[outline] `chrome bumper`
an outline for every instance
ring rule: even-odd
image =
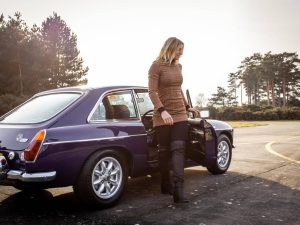
[[[7,164],[6,158],[2,155],[0,155],[0,181],[3,180],[7,179],[8,180],[19,180],[25,182],[46,182],[54,180],[56,176],[56,171],[45,172],[29,173],[23,171],[17,170],[9,170]]]
[[[10,180],[19,180],[25,182],[46,182],[54,180],[56,176],[56,171],[47,172],[31,173],[27,173],[23,171],[17,170],[9,170],[7,173],[7,179]]]

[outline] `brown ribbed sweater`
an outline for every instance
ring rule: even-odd
[[[156,110],[163,106],[167,112],[172,116],[174,123],[182,121],[187,121],[187,113],[186,108],[187,102],[183,94],[181,87],[183,81],[182,72],[182,67],[180,64],[176,65],[171,65],[163,63],[158,61],[154,61],[151,66],[149,70],[148,77],[148,83],[149,95],[154,105],[154,109],[153,122],[154,127],[158,126],[165,125],[160,113]]]

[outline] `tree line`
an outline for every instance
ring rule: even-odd
[[[217,87],[217,93],[213,94],[208,103],[209,106],[238,106],[238,101],[243,102],[243,96],[246,96],[246,105],[268,106],[277,107],[296,106],[300,106],[299,96],[300,98],[300,60],[298,57],[297,53],[292,53],[286,52],[275,54],[269,52],[265,54],[256,53],[249,57],[246,57],[241,63],[236,72],[233,72],[228,75],[228,87],[227,91],[224,87]],[[237,99],[239,95],[241,99]]]
[[[3,13],[0,17],[0,116],[38,92],[54,88],[87,84],[86,76],[88,71],[88,67],[84,67],[83,60],[79,55],[80,53],[77,47],[77,37],[71,30],[63,19],[55,12],[44,20],[40,27],[35,24],[30,28],[23,19],[21,13],[16,12],[14,16],[9,16],[5,19]],[[255,53],[251,56],[245,58],[235,72],[228,74],[228,85],[226,90],[224,87],[217,87],[217,93],[212,94],[207,105],[215,109],[225,107],[238,107],[238,102],[245,102],[242,96],[246,96],[246,105],[245,103],[242,110],[238,108],[239,116],[246,113],[242,113],[245,108],[246,112],[264,110],[260,107],[278,107],[295,106],[300,107],[300,61],[297,54],[286,52],[275,54],[270,52],[263,54],[259,53]],[[196,105],[200,108],[205,105],[206,100],[203,94],[198,94]],[[222,109],[228,112],[233,109]],[[249,107],[252,105],[258,107]]]
[[[13,16],[9,16],[6,20],[3,14],[0,17],[0,115],[9,110],[29,97],[38,92],[49,89],[84,84],[88,83],[86,77],[88,71],[88,67],[84,67],[83,60],[79,55],[79,51],[77,47],[77,37],[71,30],[63,19],[56,13],[46,18],[40,27],[35,24],[30,28],[23,19],[20,12],[16,12]]]

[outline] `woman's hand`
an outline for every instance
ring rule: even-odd
[[[200,118],[200,113],[197,109],[193,108],[190,108],[186,111],[193,113],[194,117],[196,118]]]
[[[161,116],[163,120],[166,125],[173,125],[174,122],[172,117],[165,109],[162,113],[161,111]]]

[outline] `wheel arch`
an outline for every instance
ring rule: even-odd
[[[233,138],[232,134],[228,131],[226,130],[224,130],[220,132],[218,136],[218,137],[222,135],[223,135],[227,136],[230,141],[230,144],[232,148],[234,147],[233,144]]]
[[[109,150],[115,151],[121,154],[125,157],[126,162],[128,166],[128,171],[129,177],[132,173],[133,167],[133,158],[129,150],[123,147],[119,146],[106,146],[104,147],[98,148],[98,149],[94,151],[90,154],[86,158],[83,162],[81,166],[80,170],[81,171],[88,160],[95,154],[102,151]],[[79,178],[80,174],[80,172],[77,175],[76,180]]]
[[[208,165],[207,170],[214,175],[217,175],[225,173],[228,169],[231,163],[232,155],[232,150],[233,146],[232,141],[233,138],[231,134],[227,131],[223,131],[219,133],[218,134],[218,153],[219,151],[219,140],[220,142],[222,141],[231,142],[227,144],[228,148],[228,154],[226,154],[226,160],[229,160],[226,162],[226,166],[227,167],[223,166],[220,167],[218,160],[219,154],[219,152],[214,165],[209,166]],[[222,157],[223,159],[223,156],[219,156]],[[221,151],[223,151],[222,149]]]

